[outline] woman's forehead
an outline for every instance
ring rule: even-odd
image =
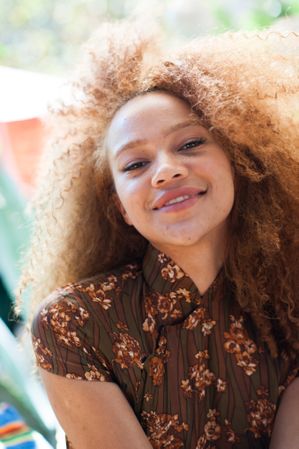
[[[148,131],[149,127],[152,129],[165,128],[188,121],[194,124],[200,124],[199,117],[191,109],[190,105],[183,100],[169,93],[160,92],[151,92],[132,98],[119,109],[113,117],[107,130],[106,139],[106,144],[108,148],[114,147],[122,140],[132,133],[134,134]]]
[[[139,114],[150,109],[161,109],[165,110],[174,109],[181,110],[188,113],[191,113],[191,108],[189,104],[185,101],[172,94],[165,91],[151,91],[136,96],[130,99],[124,104],[119,108],[112,118],[111,123],[113,123],[114,119],[119,117],[119,115],[126,115],[130,114],[135,113]]]

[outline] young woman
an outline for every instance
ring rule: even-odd
[[[153,48],[153,39],[125,24],[106,27],[90,41],[73,85],[78,94],[73,105],[62,105],[53,111],[57,131],[42,165],[40,185],[35,203],[36,226],[26,275],[36,302],[47,296],[35,316],[32,328],[34,346],[40,371],[54,408],[74,449],[145,449],[149,448],[226,449],[297,448],[299,444],[298,419],[298,301],[296,286],[298,243],[298,131],[294,112],[277,106],[283,98],[298,91],[298,57],[291,51],[298,43],[296,37],[228,35],[195,41],[167,57]]]

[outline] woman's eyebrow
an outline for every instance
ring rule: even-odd
[[[166,131],[164,135],[165,137],[174,132],[180,129],[185,128],[191,126],[202,126],[199,120],[199,119],[195,118],[195,117],[183,122],[180,122],[172,126]]]
[[[166,137],[177,130],[192,126],[202,126],[200,122],[197,118],[194,117],[186,121],[175,124],[168,128],[162,136]],[[115,154],[115,158],[116,158],[122,153],[127,150],[135,148],[148,142],[148,140],[146,139],[138,139],[127,142],[123,145],[117,150]]]
[[[127,150],[132,149],[139,146],[140,145],[147,143],[147,140],[145,139],[137,139],[128,142],[120,147],[116,152],[115,154],[115,158],[116,158],[123,152]]]

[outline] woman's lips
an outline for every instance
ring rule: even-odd
[[[205,193],[206,192],[201,192],[196,195],[192,196],[189,196],[188,198],[176,203],[165,205],[161,208],[157,210],[159,210],[165,212],[178,212],[193,206],[199,199],[199,197],[202,197]]]
[[[172,191],[167,192],[160,196],[158,200],[153,204],[153,210],[161,210],[161,209],[170,211],[174,211],[183,209],[192,205],[197,201],[199,196],[203,196],[207,190],[192,188],[186,188],[176,189]]]

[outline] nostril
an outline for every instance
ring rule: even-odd
[[[157,176],[154,176],[153,179],[153,184],[158,185],[160,185],[170,181],[176,178],[182,177],[183,175],[184,174],[179,171],[177,172],[173,170],[170,171],[166,173],[165,172],[157,174]]]

